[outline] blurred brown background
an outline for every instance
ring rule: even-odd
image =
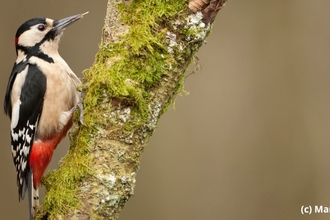
[[[171,109],[161,118],[158,129],[146,149],[138,176],[135,196],[129,201],[120,219],[155,220],[243,219],[247,220],[312,219],[321,220],[330,218],[330,214],[300,215],[301,205],[319,205],[330,206],[330,58],[330,0],[293,0],[263,1],[229,0],[226,6],[218,15],[211,35],[199,53],[201,71],[188,77],[185,86],[190,95],[177,98],[175,109]],[[68,28],[62,40],[60,52],[75,72],[79,73],[91,65],[98,47],[105,12],[106,0],[93,1],[81,0],[36,0],[32,1],[2,0],[0,4],[0,31],[1,101],[3,98],[7,81],[15,58],[14,35],[20,24],[33,17],[44,16],[57,19],[90,10],[90,15]],[[1,151],[0,211],[1,219],[28,219],[27,202],[18,203],[15,171],[11,156],[9,132],[9,119],[0,113],[1,127]],[[57,151],[50,169],[57,168],[59,160],[68,149],[68,142],[64,142]]]

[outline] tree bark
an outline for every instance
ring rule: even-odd
[[[107,9],[100,47],[93,66],[84,73],[82,90],[84,91],[84,125],[79,124],[78,113],[75,119],[75,124],[70,134],[71,143],[69,152],[63,159],[59,169],[49,174],[43,181],[47,191],[43,204],[38,213],[37,219],[118,219],[121,211],[127,201],[134,193],[137,173],[144,148],[155,130],[159,118],[174,101],[176,94],[183,92],[183,85],[187,68],[194,59],[194,55],[203,44],[210,31],[217,12],[224,4],[226,0],[195,0],[190,2],[186,0],[128,0],[108,0]]]

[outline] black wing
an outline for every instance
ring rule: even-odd
[[[10,107],[7,111],[11,114],[11,120],[17,120],[17,124],[11,130],[11,142],[13,155],[13,159],[17,173],[17,181],[19,193],[19,198],[23,200],[27,188],[30,168],[29,165],[29,157],[35,134],[38,125],[38,121],[42,112],[43,100],[46,90],[46,78],[45,76],[36,65],[28,64],[26,77],[22,88],[19,100],[19,111],[13,110],[15,103],[10,103]],[[11,88],[13,88],[14,84],[13,82]],[[9,96],[10,97],[11,90],[10,89]],[[17,77],[18,72],[14,79]]]
[[[10,98],[11,93],[14,82],[16,78],[17,74],[21,73],[26,67],[28,64],[28,62],[24,61],[26,62],[21,61],[21,62],[17,64],[15,63],[13,67],[12,72],[9,78],[4,101],[4,110],[7,116],[8,115],[11,119],[12,104]]]

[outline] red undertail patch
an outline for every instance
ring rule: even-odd
[[[34,141],[30,154],[29,164],[32,169],[33,177],[33,185],[36,190],[40,185],[40,182],[46,169],[50,162],[52,158],[53,152],[62,139],[67,135],[69,129],[71,128],[72,124],[72,117],[67,124],[62,130],[62,131],[53,136],[46,138],[48,139]]]

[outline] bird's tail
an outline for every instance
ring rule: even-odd
[[[28,181],[28,196],[29,206],[30,220],[32,220],[35,218],[38,206],[39,206],[39,188],[35,189],[33,185],[33,174],[31,169],[29,174]]]

